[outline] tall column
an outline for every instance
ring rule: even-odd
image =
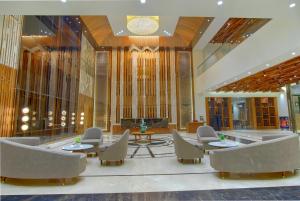
[[[132,55],[132,87],[132,118],[137,118],[138,99],[137,88],[137,62],[138,54],[135,52],[133,52]]]
[[[112,64],[111,85],[112,83],[111,90],[111,121],[112,125],[116,123],[116,80],[117,70],[116,72],[117,66],[117,49],[114,48],[112,51]]]
[[[170,123],[176,123],[177,119],[176,100],[176,73],[175,66],[176,68],[175,55],[175,49],[172,48],[170,51],[170,64],[171,82],[171,102],[172,118],[172,122]]]
[[[124,87],[123,88],[124,80],[124,48],[121,49],[120,64],[120,119],[124,118],[123,117],[123,106],[124,98],[123,100],[124,95],[123,97]]]
[[[156,57],[156,102],[157,118],[160,118],[160,75],[159,71],[160,65],[159,55],[159,51],[155,53]]]

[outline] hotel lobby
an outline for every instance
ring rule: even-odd
[[[300,0],[292,0],[110,0],[0,0],[0,177],[0,200],[6,201],[17,200],[152,200],[174,201],[182,200],[300,200],[300,16]]]

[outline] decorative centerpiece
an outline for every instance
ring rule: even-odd
[[[80,137],[76,137],[75,140],[75,144],[80,144],[81,142],[81,138]]]
[[[224,142],[225,140],[225,135],[223,133],[219,133],[219,138],[221,142]]]
[[[146,123],[143,118],[140,125],[140,131],[141,133],[145,133],[145,132],[147,129]]]

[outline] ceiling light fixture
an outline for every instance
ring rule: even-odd
[[[222,2],[221,0],[217,2],[217,5],[220,6],[223,4],[223,0]]]
[[[123,33],[125,31],[123,30],[120,31],[115,34],[118,35],[119,35]]]
[[[266,64],[266,67],[270,67],[270,64]]]
[[[154,34],[159,28],[159,16],[127,16],[127,26],[128,30],[134,34],[144,36]]]
[[[140,0],[141,5],[142,4],[145,4],[146,2],[146,0]]]
[[[294,52],[292,52],[293,57],[295,55],[297,54]]]
[[[163,31],[166,35],[171,36],[171,32],[170,34],[169,32],[165,30]]]
[[[288,6],[291,8],[295,7],[296,5],[296,3],[292,3]]]
[[[253,73],[249,72],[248,71],[248,75],[251,75]]]
[[[61,0],[61,2],[66,3],[68,1],[66,0]]]

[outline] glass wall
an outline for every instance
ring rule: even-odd
[[[293,128],[294,131],[300,134],[300,84],[298,84],[296,85],[290,86],[290,110],[290,114],[292,122]]]
[[[60,16],[25,16],[23,30],[21,56],[16,89],[17,96],[16,119],[16,135],[23,135],[51,136],[56,135],[73,135],[76,123],[76,112],[78,91],[81,41],[81,34],[82,32],[78,17]]]
[[[176,61],[177,81],[177,91],[178,101],[177,105],[178,111],[177,109],[178,121],[178,128],[181,129],[185,129],[187,124],[192,121],[193,117],[193,91],[192,93],[193,87],[193,82],[191,68],[191,52],[187,51],[177,51],[176,53],[176,57],[177,63]]]
[[[253,127],[253,121],[251,115],[251,102],[250,98],[232,98],[232,103],[233,111],[232,109],[233,115],[233,125],[234,129],[252,129]]]
[[[109,108],[110,101],[110,90],[109,81],[110,83],[109,71],[111,67],[111,63],[110,61],[111,57],[110,55],[110,51],[100,51],[96,53],[96,70],[95,91],[95,99],[94,120],[94,125],[95,127],[99,127],[105,130],[109,130],[110,111],[109,113],[110,107]]]

